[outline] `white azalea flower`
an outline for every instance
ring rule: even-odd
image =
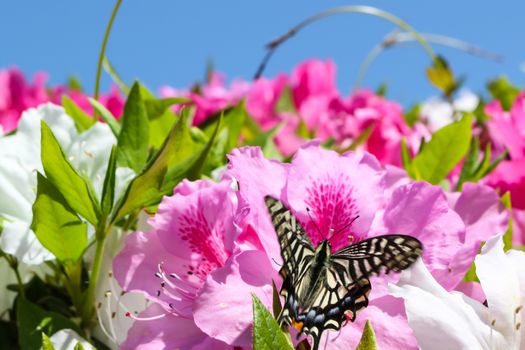
[[[453,122],[456,118],[456,112],[471,112],[475,110],[479,103],[479,97],[470,91],[468,90],[461,90],[455,100],[451,103],[441,98],[435,97],[429,99],[421,105],[421,116],[425,119],[430,130],[435,131]]]
[[[53,258],[52,254],[42,246],[30,228],[32,220],[32,206],[35,199],[37,182],[36,171],[43,172],[40,156],[40,120],[44,120],[50,127],[72,165],[82,174],[91,180],[96,192],[100,196],[111,148],[117,141],[107,124],[97,123],[85,132],[79,134],[75,127],[73,120],[65,113],[63,108],[49,103],[30,109],[23,113],[16,133],[8,136],[0,136],[0,209],[0,215],[3,219],[3,230],[0,236],[0,248],[5,252],[15,256],[24,263],[34,265]],[[130,169],[120,167],[117,171],[117,195],[134,174]]]
[[[64,329],[55,333],[49,338],[55,350],[74,350],[76,345],[80,343],[85,350],[96,350],[91,344],[81,337],[74,331],[70,329]]]
[[[504,254],[502,236],[497,236],[487,241],[480,254],[475,258],[476,271],[487,299],[488,307],[458,292],[448,292],[437,283],[421,261],[416,262],[412,268],[402,273],[401,278],[397,285],[390,285],[391,294],[405,299],[405,305],[408,321],[422,350],[443,349],[451,350],[458,349],[492,349],[511,350],[525,348],[525,337],[522,325],[525,320],[523,307],[525,300],[525,252],[512,250]]]

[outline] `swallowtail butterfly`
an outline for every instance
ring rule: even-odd
[[[404,235],[385,235],[370,238],[348,246],[332,254],[329,240],[324,240],[315,249],[298,221],[287,207],[277,199],[267,196],[265,201],[280,244],[283,263],[280,273],[283,279],[280,295],[284,297],[284,304],[278,319],[280,325],[291,325],[299,331],[299,336],[304,333],[313,337],[312,349],[317,350],[323,330],[339,330],[346,321],[355,321],[357,312],[368,306],[368,298],[371,288],[369,277],[379,274],[381,270],[398,272],[408,267],[422,254],[422,244],[416,238]]]

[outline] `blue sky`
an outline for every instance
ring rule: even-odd
[[[129,1],[124,0],[108,45],[107,55],[127,83],[137,78],[156,91],[162,84],[184,87],[203,77],[207,60],[212,59],[216,68],[231,78],[238,77],[251,78],[264,54],[264,44],[287,30],[301,20],[320,11],[337,6],[359,4],[375,6],[391,12],[407,21],[419,31],[455,37],[504,55],[504,63],[496,63],[447,48],[433,46],[448,59],[457,75],[466,75],[466,86],[481,92],[486,80],[504,73],[516,84],[525,86],[525,73],[520,70],[520,64],[525,61],[524,28],[525,1],[458,1],[446,0],[427,2],[413,0],[349,2],[333,1],[266,0],[262,1],[177,1],[173,0]],[[93,91],[97,58],[105,26],[112,9],[113,0],[71,1],[61,0],[43,1],[16,0],[0,3],[0,67],[17,66],[30,76],[40,70],[49,72],[51,85],[64,82],[71,73],[78,77],[87,91]],[[395,28],[390,22],[364,15],[346,14],[325,19],[310,26],[282,46],[270,62],[265,74],[271,76],[282,71],[289,71],[297,64],[307,58],[331,58],[336,62],[338,69],[337,83],[341,91],[346,94],[355,82],[359,66],[370,50]],[[424,71],[429,62],[428,56],[414,42],[384,52],[372,65],[365,79],[365,86],[375,88],[382,83],[388,83],[388,96],[407,105],[437,93],[425,79]],[[104,75],[103,88],[107,90],[111,79]]]

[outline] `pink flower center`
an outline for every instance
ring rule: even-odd
[[[359,214],[354,202],[353,193],[353,188],[350,184],[350,179],[343,174],[337,175],[331,175],[327,174],[317,179],[312,179],[311,184],[306,190],[308,195],[305,202],[313,216],[306,224],[302,223],[314,245],[318,245],[323,240],[329,239],[334,251],[355,242],[359,241],[362,237],[358,237],[352,230],[351,225],[353,221]]]
[[[189,247],[194,254],[191,261],[188,265],[188,275],[194,275],[204,280],[211,271],[223,266],[230,254],[224,247],[224,228],[222,222],[217,222],[213,227],[208,223],[202,211],[191,207],[180,219],[180,232],[182,240],[186,241]]]

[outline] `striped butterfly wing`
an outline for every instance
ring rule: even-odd
[[[308,292],[308,284],[306,280],[307,273],[310,269],[315,253],[313,246],[300,224],[290,210],[283,205],[280,201],[268,195],[265,200],[273,225],[277,234],[283,260],[283,265],[280,271],[283,280],[283,284],[280,293],[285,298],[285,303],[278,321],[285,324],[290,325],[297,316],[299,300],[301,300],[303,295]]]
[[[358,312],[368,306],[368,297],[371,287],[368,277],[378,274],[384,269],[386,273],[390,271],[398,272],[408,267],[421,255],[422,249],[421,243],[413,237],[401,235],[385,235],[371,238],[347,247],[330,256],[328,267],[320,278],[319,287],[304,308],[304,312],[298,314],[296,320],[302,324],[301,331],[313,336],[313,349],[317,348],[323,331],[327,329],[339,330],[346,321],[355,321]]]
[[[422,245],[420,241],[413,237],[404,235],[383,235],[370,238],[344,248],[332,255],[330,261],[331,265],[331,269],[337,273],[338,279],[342,284],[352,283],[364,278],[379,274],[383,270],[387,274],[391,271],[398,272],[409,267],[422,254]]]

